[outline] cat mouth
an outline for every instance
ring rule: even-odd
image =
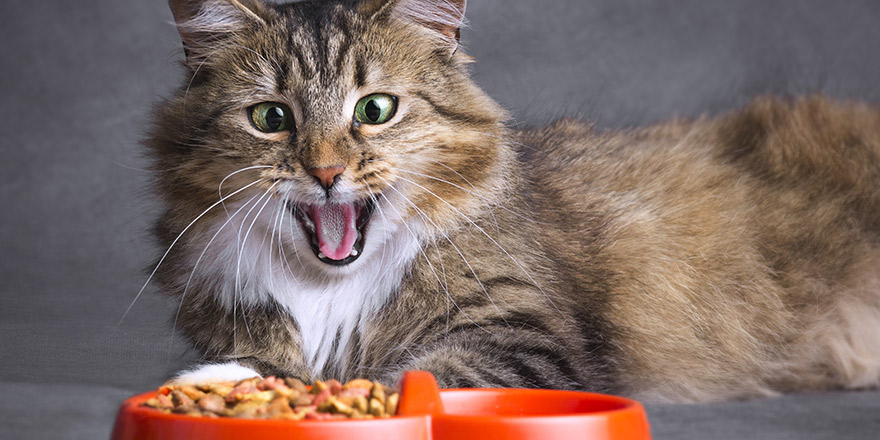
[[[375,200],[369,199],[350,203],[340,204],[330,203],[318,205],[313,205],[291,202],[287,206],[298,220],[308,239],[309,244],[316,257],[323,263],[336,266],[348,265],[358,259],[363,251],[367,227],[375,207]]]

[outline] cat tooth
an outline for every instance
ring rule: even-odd
[[[350,255],[348,256],[356,256],[358,255],[358,251],[357,250],[353,248],[351,251]]]
[[[318,253],[318,258],[321,259],[327,259],[326,255],[321,252]]]

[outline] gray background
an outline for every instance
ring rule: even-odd
[[[158,211],[145,188],[149,178],[140,144],[151,108],[182,79],[178,38],[164,1],[96,0],[86,2],[5,0],[0,7],[0,155],[0,438],[106,438],[118,404],[129,395],[152,388],[193,355],[169,329],[174,307],[148,287],[123,322],[118,322],[146,279],[145,268],[160,251],[152,245],[146,228]],[[596,120],[600,127],[628,127],[677,116],[693,116],[735,108],[756,94],[822,92],[835,96],[880,102],[880,0],[780,1],[689,0],[685,1],[472,0],[467,12],[471,26],[462,33],[465,47],[478,61],[474,66],[476,80],[514,114],[518,124],[536,125],[565,115]],[[880,436],[880,392],[799,394],[780,398],[706,405],[651,405],[649,411],[656,438],[863,438]]]

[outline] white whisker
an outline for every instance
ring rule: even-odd
[[[239,169],[227,175],[223,178],[218,186],[218,193],[221,199],[223,198],[222,187],[226,180],[232,176],[241,172],[254,169],[269,168],[273,167],[266,165],[258,165],[256,166],[252,166]],[[228,216],[228,212],[224,202],[223,207]]]
[[[294,204],[294,210],[292,214],[292,218],[290,222],[288,227],[290,235],[292,239],[293,249],[294,249],[294,253],[303,272],[305,273],[306,271],[300,256],[298,252],[298,249],[294,240],[295,235],[293,227],[294,220],[296,216],[296,210],[298,209],[296,204]]]
[[[498,207],[505,211],[510,213],[519,218],[532,223],[544,225],[552,225],[549,223],[541,222],[529,217],[523,215],[503,206],[496,205],[492,200],[480,194],[444,179],[410,170],[402,168],[396,167],[393,169],[400,171],[423,177],[444,183],[466,192],[474,196],[482,199],[490,206]],[[489,208],[497,229],[498,229],[497,219],[495,219],[494,212]],[[455,171],[450,168],[450,170]]]
[[[257,202],[258,205],[265,196],[266,200],[255,215],[244,236],[241,242],[236,269],[236,281],[235,285],[238,292],[234,291],[233,300],[233,327],[235,330],[235,310],[237,303],[236,294],[244,295],[243,289],[246,287],[241,285],[241,262],[248,237],[252,229],[260,215],[265,208],[272,199],[270,194],[278,182],[275,182],[270,186]],[[242,312],[243,320],[250,338],[252,339],[243,304],[241,312]],[[247,215],[243,218],[247,220]],[[250,282],[250,277],[249,279],[245,282]]]
[[[282,202],[279,206],[279,217],[278,222],[275,228],[278,238],[278,244],[279,258],[281,261],[281,270],[284,271],[286,266],[286,271],[297,285],[301,288],[301,284],[294,273],[292,268],[290,265],[288,257],[284,249],[283,236],[283,223],[285,218],[289,216],[287,200],[289,200],[289,189],[282,198]],[[293,240],[294,236],[291,236],[291,240]]]
[[[435,197],[461,216],[469,223],[484,235],[508,257],[525,275],[534,286],[540,290],[542,295],[551,306],[564,318],[567,316],[556,305],[544,289],[532,276],[520,262],[510,254],[507,250],[482,228],[457,208],[430,190],[419,184],[403,177],[398,177],[403,181],[408,182],[418,187],[429,194]]]
[[[274,251],[275,237],[278,226],[279,219],[282,214],[284,204],[282,201],[279,205],[276,213],[272,222],[272,227],[266,233],[271,232],[270,242],[268,250],[268,256],[269,260],[268,265],[270,271],[274,271],[272,256]],[[279,253],[279,261],[281,258],[281,253]],[[263,241],[265,243],[265,235]],[[280,235],[279,238],[280,241]]]
[[[212,209],[223,202],[248,188],[262,181],[262,178],[243,187],[229,195],[219,200],[207,208],[186,226],[172,242],[169,247],[160,259],[156,266],[151,273],[148,278],[124,313],[117,325],[121,325],[121,324],[135,303],[147,286],[159,268],[174,246],[184,234],[187,230]]]
[[[247,212],[244,216],[237,232],[237,240],[239,251],[239,255],[237,263],[235,282],[233,285],[233,299],[232,297],[233,312],[232,316],[233,322],[233,336],[234,356],[237,357],[237,330],[236,319],[237,313],[238,295],[243,286],[241,284],[240,270],[241,266],[241,259],[245,243],[241,235],[244,229],[244,225],[251,213],[262,201],[270,192],[277,182],[267,189]],[[251,225],[256,221],[258,214],[254,219]],[[248,234],[250,229],[248,228]]]
[[[477,188],[467,178],[451,167],[440,161],[430,159],[426,159],[435,164],[443,167],[450,171],[460,178],[471,187],[472,191],[467,192],[482,199],[486,204],[487,209],[492,217],[497,232],[500,234],[500,229],[493,208],[496,204],[488,198],[484,197],[477,192]],[[463,188],[448,181],[430,176],[424,175],[424,177],[432,178],[467,191]],[[398,170],[416,173],[412,171],[397,168]]]
[[[379,203],[378,197],[371,189],[368,184],[366,187],[374,204],[379,211],[386,225],[390,224],[387,219],[383,212]],[[383,232],[383,243],[382,254],[381,258],[382,266],[384,266],[386,262],[386,254],[388,238],[387,226],[382,228]]]
[[[510,327],[503,315],[489,294],[487,290],[466,258],[461,251],[441,228],[435,223],[419,208],[402,193],[383,178],[377,174],[378,178],[385,182],[388,187],[396,192],[419,213],[421,214],[423,218],[432,224],[435,228],[450,244],[460,256],[471,272],[479,285],[492,305],[498,313],[500,318]],[[455,304],[453,299],[453,304],[476,326],[487,333],[491,333],[472,320],[466,313]],[[430,267],[430,262],[420,245],[420,250]],[[403,220],[402,215],[389,202],[389,206],[393,208]],[[440,281],[432,266],[435,277]],[[451,296],[448,291],[446,293],[451,300]]]
[[[169,354],[173,343],[174,328],[176,327],[182,307],[184,301],[190,285],[201,261],[205,255],[210,246],[226,226],[232,221],[232,217],[234,217],[245,208],[248,204],[259,196],[258,194],[252,197],[248,200],[237,210],[230,216],[227,219],[224,223],[214,234],[208,242],[196,261],[191,271],[184,289],[176,312],[169,345]]]
[[[468,314],[458,307],[448,290],[448,285],[442,281],[440,279],[430,260],[420,244],[418,243],[419,251],[425,259],[426,262],[446,295],[447,299],[453,303],[460,312],[478,327],[482,328],[470,318]],[[401,213],[390,203],[387,205],[394,210],[407,230],[417,243],[419,242],[418,237],[405,221]],[[390,223],[382,210],[378,202],[376,206],[385,222]],[[367,189],[373,194],[371,189]],[[383,251],[383,258],[384,256],[384,249]],[[445,271],[444,273],[444,280],[445,278]]]
[[[448,206],[457,213],[478,230],[485,236],[507,256],[523,272],[533,285],[539,289],[544,297],[552,307],[564,317],[566,316],[555,304],[549,296],[540,285],[522,265],[502,246],[483,229],[467,216],[455,207],[439,196],[423,186],[411,180],[402,177],[398,177],[402,180],[412,184],[425,191],[439,200]]]

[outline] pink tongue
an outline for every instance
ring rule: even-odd
[[[328,258],[334,260],[341,260],[347,258],[350,254],[357,237],[357,230],[355,225],[356,217],[354,205],[350,204],[338,205],[332,204],[322,206],[312,205],[311,216],[314,223],[320,251]]]

